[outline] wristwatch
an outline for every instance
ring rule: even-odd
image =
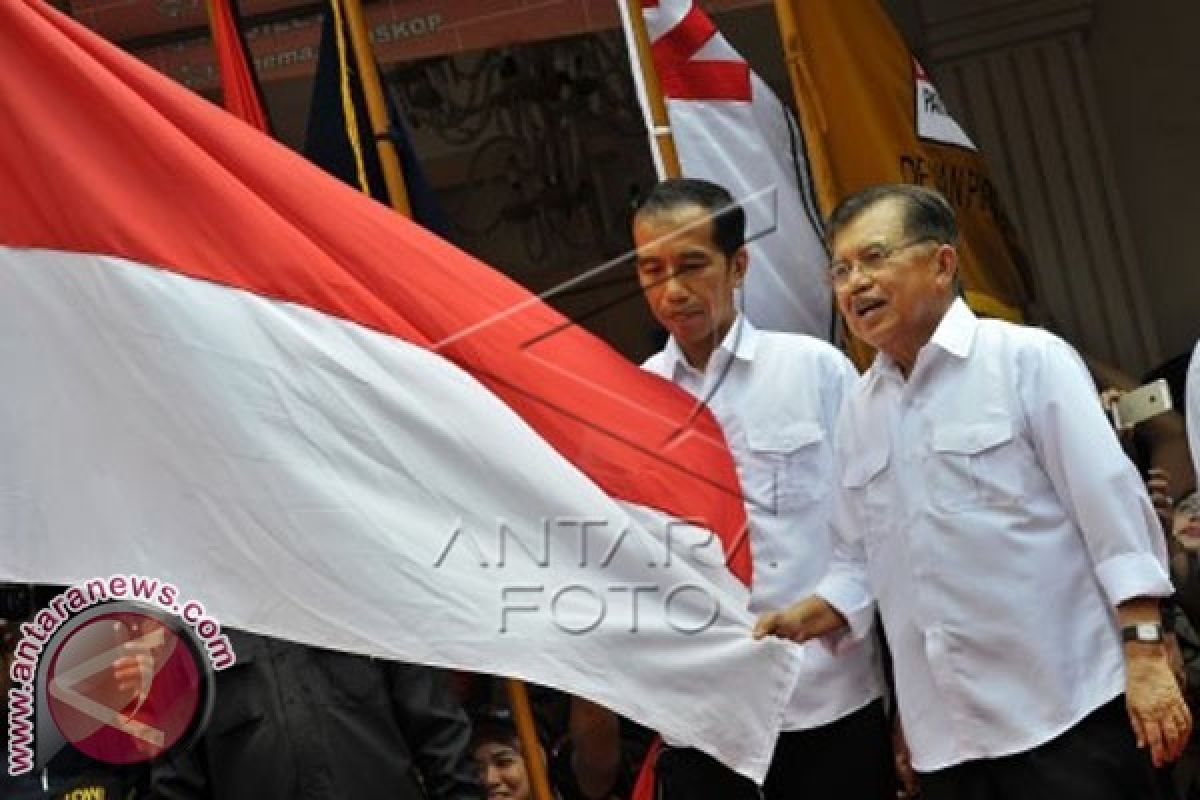
[[[1140,623],[1126,626],[1121,629],[1122,641],[1127,642],[1163,643],[1163,630],[1161,625],[1157,623]]]

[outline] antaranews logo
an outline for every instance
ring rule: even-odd
[[[22,624],[10,671],[12,686],[8,693],[9,774],[14,776],[40,769],[68,744],[96,760],[117,765],[150,760],[172,749],[188,747],[205,727],[214,699],[214,672],[231,666],[236,658],[228,638],[198,600],[184,600],[177,586],[157,579],[128,575],[115,575],[75,584],[53,598],[32,620]]]

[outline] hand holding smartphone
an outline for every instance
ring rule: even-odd
[[[1161,379],[1121,394],[1109,407],[1116,430],[1128,430],[1145,421],[1173,409],[1169,386],[1165,380]]]

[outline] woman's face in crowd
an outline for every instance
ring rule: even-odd
[[[1181,546],[1188,550],[1200,550],[1200,493],[1193,493],[1178,503],[1175,509],[1173,531],[1174,535]]]
[[[531,800],[531,791],[527,771],[520,752],[515,746],[501,742],[485,742],[476,748],[474,756],[480,777],[480,781],[486,792],[486,800]]]

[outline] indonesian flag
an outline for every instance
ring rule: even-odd
[[[809,182],[802,136],[798,125],[776,96],[720,34],[711,19],[690,0],[642,0],[654,62],[668,110],[671,129],[684,177],[707,179],[725,187],[746,208],[750,260],[742,300],[744,313],[758,328],[807,333],[827,340],[831,334],[832,299],[824,274],[828,259],[821,237],[821,223]],[[635,79],[640,80],[641,70],[634,66]],[[631,58],[636,59],[636,48],[630,47]]]
[[[252,128],[136,61],[37,0],[6,0],[0,11],[0,580],[66,583],[117,573],[148,575],[175,583],[226,625],[336,649],[519,677],[581,695],[702,749],[756,780],[766,769],[794,676],[786,643],[751,641],[744,584],[726,567],[721,541],[744,579],[748,577],[747,548],[731,548],[746,526],[734,465],[714,419],[673,386],[643,372],[501,275],[324,173]]]

